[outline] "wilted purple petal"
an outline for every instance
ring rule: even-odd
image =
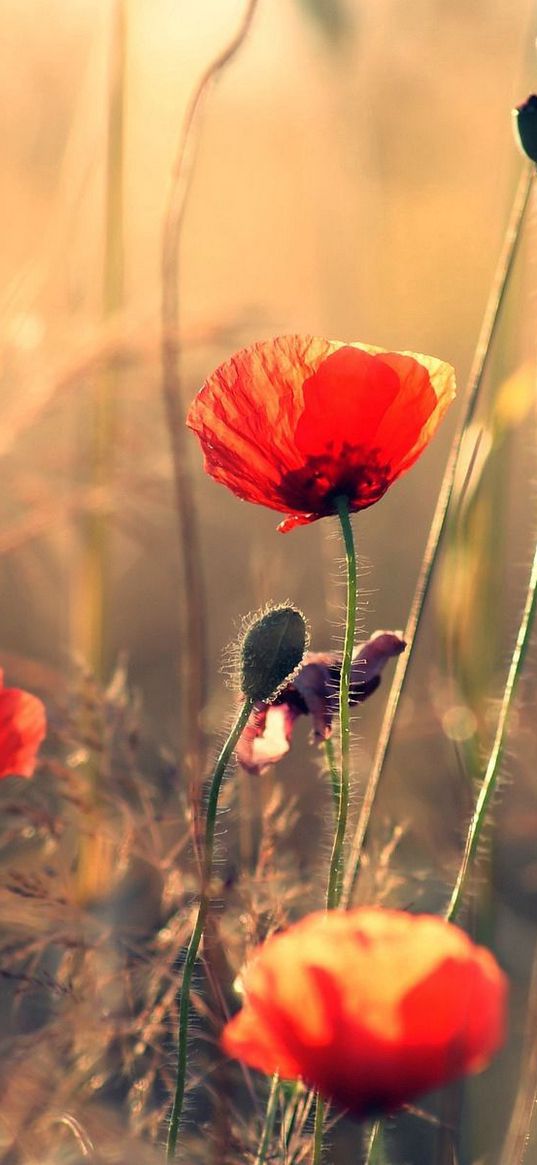
[[[328,739],[332,731],[332,720],[338,709],[339,685],[342,657],[336,652],[305,652],[303,665],[291,684],[284,689],[273,704],[257,704],[239,741],[236,752],[238,760],[247,771],[258,774],[282,758],[289,750],[294,723],[298,716],[311,714],[315,739],[321,741]],[[381,673],[388,660],[400,654],[407,645],[398,633],[378,631],[368,640],[355,648],[351,671],[350,705],[365,701],[381,683]]]
[[[305,662],[293,682],[293,686],[305,704],[305,714],[312,714],[314,735],[317,740],[326,740],[331,734],[332,711],[330,705],[333,683],[326,661],[330,658],[328,654],[307,652],[304,657]]]
[[[277,763],[289,750],[294,721],[300,713],[294,710],[285,702],[277,704],[260,704],[254,710],[237,744],[236,753],[237,759],[245,770],[254,774],[260,774],[273,764]]]
[[[378,631],[367,641],[357,646],[354,652],[351,670],[351,705],[364,701],[380,685],[381,673],[386,663],[403,652],[406,646],[405,642],[398,633],[383,631]]]

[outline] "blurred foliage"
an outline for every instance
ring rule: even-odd
[[[341,46],[347,37],[354,33],[356,20],[354,14],[352,17],[344,0],[298,0],[299,7],[303,9],[318,27],[329,43],[336,47]]]
[[[533,407],[534,373],[531,364],[525,362],[499,384],[485,417],[468,428],[462,450],[461,465],[455,491],[455,511],[447,533],[445,554],[438,580],[438,611],[449,676],[457,681],[460,696],[475,718],[475,727],[482,744],[489,734],[488,714],[491,689],[502,654],[501,599],[508,572],[506,565],[509,484],[512,474],[513,443],[511,437],[527,420]],[[491,611],[497,612],[496,618],[491,620]]]
[[[138,701],[130,694],[122,665],[105,690],[82,668],[47,699],[50,732],[35,780],[7,779],[0,785],[0,908],[3,922],[0,938],[0,1082],[4,1105],[0,1120],[0,1163],[7,1165],[36,1161],[74,1162],[80,1156],[93,1161],[120,1161],[127,1137],[130,1161],[153,1161],[152,1147],[162,1143],[174,1082],[174,1054],[182,957],[191,928],[198,883],[189,832],[189,811],[176,765],[145,737]],[[296,825],[296,807],[282,788],[267,781],[260,791],[256,813],[250,804],[249,860],[224,859],[221,840],[213,893],[225,910],[210,913],[192,995],[193,1029],[196,1035],[188,1086],[189,1119],[198,1129],[185,1132],[182,1160],[207,1161],[207,1142],[212,1142],[215,1161],[241,1162],[258,1141],[257,1123],[242,1116],[244,1081],[240,1067],[218,1054],[217,1042],[222,1023],[237,1006],[236,975],[249,951],[268,934],[308,908],[310,889],[288,844],[290,832]],[[244,806],[244,783],[229,778],[222,794],[222,808],[237,821]],[[233,856],[243,840],[243,828],[228,824]],[[293,1143],[299,1155],[310,1136],[297,1130]],[[88,840],[96,869],[85,869]],[[211,1131],[203,1126],[211,1110]],[[248,1078],[250,1110],[253,1085]]]
[[[295,329],[435,352],[453,362],[464,381],[519,159],[509,136],[509,108],[532,87],[534,4],[427,0],[295,0],[295,5],[262,5],[248,42],[207,105],[182,241],[181,302],[185,402],[220,359],[259,336]],[[112,0],[53,1],[43,22],[37,1],[5,0],[0,20],[4,50],[0,111],[6,146],[0,180],[8,229],[0,261],[4,286],[0,378],[3,394],[2,663],[25,686],[35,680],[9,664],[9,651],[61,668],[76,641],[74,582],[86,514],[106,516],[110,576],[106,660],[129,648],[129,675],[140,686],[153,741],[178,741],[178,565],[167,437],[159,410],[159,262],[163,204],[182,116],[197,76],[237,19],[233,4],[129,4],[126,68],[125,295],[121,310],[102,324],[103,200]],[[176,993],[196,888],[181,767],[151,742],[121,674],[107,691],[79,673],[62,699],[46,698],[52,727],[46,758],[34,783],[5,781],[0,788],[0,904],[3,918],[0,1161],[4,1163],[151,1162],[158,1157],[173,1070]],[[438,657],[438,625],[428,611],[359,892],[414,909],[440,909],[461,847],[469,800],[457,796],[457,761],[475,717],[490,733],[530,545],[534,428],[526,425],[534,397],[533,306],[524,279],[512,298],[529,323],[502,345],[506,379],[480,429],[468,434],[468,464],[477,455],[448,539],[436,611],[454,675]],[[214,886],[221,905],[206,951],[207,983],[194,1000],[196,1042],[185,1161],[253,1160],[258,1130],[247,1085],[236,1063],[223,1072],[214,1051],[222,1010],[210,987],[211,959],[229,1008],[236,1006],[235,976],[250,949],[273,928],[319,904],[331,822],[326,784],[313,751],[298,743],[288,764],[256,785],[239,774],[224,789],[226,844]],[[306,609],[316,636],[328,617],[339,635],[341,594],[335,582],[333,534],[327,522],[280,541],[271,514],[240,504],[207,480],[192,453],[206,560],[212,681],[203,724],[211,736],[229,710],[218,658],[238,612],[290,594]],[[530,666],[508,763],[512,785],[503,805],[494,876],[498,951],[513,981],[512,1046],[494,1074],[472,1084],[463,1123],[479,1143],[457,1157],[462,1164],[497,1155],[517,1067],[537,906],[535,689]],[[403,625],[450,437],[449,422],[431,452],[380,506],[359,516],[363,628]],[[97,489],[87,447],[97,393],[108,377],[118,412],[111,481]],[[409,1139],[390,1139],[390,1161],[432,1161],[432,1125],[409,1115]],[[362,718],[356,746],[356,784],[367,775],[382,707],[381,695]],[[343,1122],[334,1132],[334,1161],[358,1161],[359,1130]],[[100,773],[98,805],[88,791],[88,756]],[[215,1106],[215,1144],[203,1124],[210,1102]],[[95,867],[80,865],[85,838]],[[306,1137],[295,1148],[307,1160]]]

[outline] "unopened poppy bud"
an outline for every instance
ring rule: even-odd
[[[257,619],[247,630],[240,647],[241,671],[241,688],[244,694],[254,701],[267,701],[276,696],[279,691],[293,676],[301,663],[307,645],[308,637],[306,621],[299,610],[289,605],[269,609]]]
[[[537,163],[537,95],[530,95],[526,101],[513,110],[513,115],[515,135],[523,152],[535,163]]]

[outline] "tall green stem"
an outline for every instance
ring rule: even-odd
[[[357,592],[356,554],[347,498],[343,496],[336,499],[337,510],[340,521],[345,549],[347,576],[347,594],[345,632],[339,691],[339,708],[341,775],[339,780],[335,770],[333,750],[326,749],[332,781],[333,794],[337,805],[337,818],[330,865],[326,902],[328,910],[336,908],[340,902],[343,884],[344,845],[348,813],[350,774],[350,711],[349,707],[351,672],[355,633]],[[317,1094],[315,1118],[312,1165],[320,1165],[322,1149],[324,1114],[324,1102],[321,1095]]]
[[[327,895],[327,908],[331,909],[339,905],[342,890],[344,845],[348,811],[350,770],[350,716],[349,705],[351,672],[356,620],[357,585],[356,570],[356,555],[347,499],[339,496],[336,504],[341,525],[345,549],[347,572],[347,604],[344,645],[340,679],[339,698],[340,745],[341,759],[341,778],[339,792],[337,822],[331,858]]]
[[[167,1142],[167,1161],[171,1161],[174,1156],[185,1091],[187,1058],[188,1022],[190,1003],[190,991],[193,972],[210,904],[210,886],[212,874],[216,817],[219,792],[224,774],[232,753],[247,722],[252,708],[252,701],[246,698],[217,760],[212,777],[207,806],[203,855],[201,892],[196,921],[186,953],[180,995],[179,1014],[178,1049],[176,1085]]]
[[[343,905],[349,905],[359,872],[364,843],[377,791],[392,738],[392,734],[416,639],[438,554],[453,491],[462,443],[467,427],[473,418],[515,259],[535,174],[535,167],[527,162],[522,172],[513,203],[485,312],[468,380],[464,407],[454,437],[436,505],[404,635],[408,647],[398,661],[359,818],[354,835],[343,895]]]
[[[536,546],[522,617],[502,699],[494,741],[474,812],[467,835],[464,853],[456,882],[445,915],[447,920],[452,921],[459,910],[468,874],[476,852],[489,805],[494,792],[503,755],[509,718],[528,648],[537,607],[537,548]]]
[[[337,814],[339,804],[341,783],[335,755],[334,747],[332,738],[330,736],[324,743],[326,760],[331,782],[332,794],[333,802]]]

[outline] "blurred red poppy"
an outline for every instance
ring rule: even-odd
[[[272,703],[257,702],[237,745],[236,756],[242,766],[251,774],[260,774],[277,762],[289,751],[292,734],[297,718],[302,715],[312,715],[314,738],[321,742],[331,737],[333,716],[337,713],[339,684],[341,668],[341,655],[333,652],[306,652],[300,669]],[[377,631],[371,639],[355,647],[351,669],[350,706],[363,703],[380,685],[382,670],[389,659],[398,656],[406,647],[404,640],[395,632]]]
[[[30,778],[35,770],[37,752],[46,732],[46,718],[44,706],[38,698],[27,692],[16,688],[3,688],[3,673],[0,668],[0,779],[12,774]]]
[[[413,464],[432,437],[455,392],[454,369],[436,358],[408,353],[394,353],[357,343],[348,345],[319,338],[292,335],[258,343],[237,353],[210,376],[190,406],[186,424],[198,435],[205,457],[205,470],[241,498],[290,515],[278,528],[283,532],[337,512],[336,498],[346,496],[350,511],[362,510],[380,499],[393,481]]]
[[[225,1026],[221,1042],[226,1052],[269,1074],[278,1072],[285,1078],[300,1078],[336,1103],[360,1116],[393,1109],[462,1075],[483,1070],[503,1041],[507,982],[490,952],[473,944],[465,933],[438,917],[371,908],[361,909],[312,914],[287,930],[268,939],[245,970],[245,1007]]]

